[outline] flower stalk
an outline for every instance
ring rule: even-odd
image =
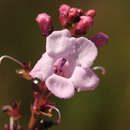
[[[36,18],[36,22],[38,23],[42,36],[46,38],[46,50],[41,57],[37,62],[33,68],[31,68],[31,64],[22,62],[10,56],[6,55],[0,57],[0,64],[5,58],[13,61],[21,66],[21,68],[15,72],[21,77],[27,80],[32,81],[32,86],[34,101],[31,106],[31,115],[27,129],[28,130],[44,130],[49,128],[55,125],[59,125],[62,120],[60,110],[56,107],[56,103],[51,101],[51,97],[55,96],[62,99],[68,99],[72,97],[76,92],[85,91],[90,91],[95,90],[98,85],[100,80],[98,76],[94,71],[97,70],[101,70],[101,72],[104,76],[106,73],[105,68],[98,66],[92,67],[93,63],[96,58],[98,54],[98,48],[107,44],[108,36],[101,32],[98,33],[89,39],[81,36],[87,33],[89,29],[93,26],[94,22],[94,18],[96,15],[96,11],[92,9],[85,12],[79,8],[72,7],[66,4],[62,4],[59,9],[59,20],[63,29],[59,31],[53,31],[53,27],[52,20],[51,16],[46,13],[40,13]],[[20,119],[22,115],[20,107],[21,102],[12,101],[11,105],[7,105],[2,108],[3,112],[4,112],[8,115],[10,120],[9,123],[4,125],[4,130],[23,130],[23,129],[20,123]],[[58,118],[55,122],[51,118],[53,115],[52,110],[55,110],[58,114]]]

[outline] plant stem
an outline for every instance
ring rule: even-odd
[[[10,130],[13,130],[14,122],[14,121],[13,117],[10,117]]]
[[[32,113],[31,116],[28,127],[28,130],[33,130],[33,129],[35,125],[37,120],[34,115],[34,113]]]

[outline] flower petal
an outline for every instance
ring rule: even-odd
[[[77,46],[78,58],[77,63],[80,67],[81,66],[86,69],[90,67],[93,63],[93,62],[95,59],[97,55],[97,49],[94,43],[86,38],[82,37],[81,37],[77,39]]]
[[[70,32],[66,29],[65,29],[61,31],[56,31],[52,33],[52,34],[47,37],[46,50],[48,54],[49,55],[53,57],[55,57],[59,58],[64,57],[71,53],[72,53],[73,47],[73,46],[76,42],[76,38],[72,37],[71,36]]]
[[[74,88],[72,82],[70,80],[60,76],[53,74],[53,75],[49,77],[46,81],[46,85],[49,90],[56,96],[60,98],[66,98],[64,99],[71,98],[74,94]]]
[[[51,74],[52,76],[53,70],[53,65],[55,61],[56,60],[51,57],[46,53],[44,53],[40,59],[36,64],[30,73],[30,74],[33,78],[37,78],[43,81],[45,81]]]
[[[88,91],[90,90],[94,90],[97,86],[99,82],[99,79],[95,73],[90,69],[88,69],[86,70],[80,67],[76,67],[76,68],[71,78],[71,80],[73,83],[73,84],[77,90],[79,93],[79,91],[83,91],[88,90]]]

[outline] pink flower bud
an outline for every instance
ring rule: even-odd
[[[75,8],[71,8],[69,11],[68,15],[68,19],[71,23],[76,22],[78,22],[80,20],[80,16],[84,13],[83,12],[81,9]]]
[[[80,20],[77,24],[74,29],[74,34],[79,35],[81,35],[86,34],[87,30],[91,27],[92,27],[93,23],[93,18],[89,16],[82,16],[81,15]]]
[[[59,10],[60,14],[62,14],[67,15],[70,8],[70,6],[66,4],[64,4],[60,6]]]
[[[68,18],[67,18],[70,7],[69,5],[64,4],[60,6],[59,11],[60,15],[59,13],[59,18],[60,22],[63,27],[67,27],[69,25]]]
[[[93,17],[96,16],[96,11],[93,9],[88,10],[84,15],[87,16],[89,16]]]
[[[91,38],[89,39],[94,42],[97,47],[99,47],[103,46],[107,44],[109,38],[108,35],[105,34],[101,32],[98,33]]]
[[[37,23],[39,24],[40,30],[43,35],[44,36],[48,36],[53,30],[52,22],[51,18],[52,17],[45,13],[41,13],[39,14],[38,15],[36,19]]]

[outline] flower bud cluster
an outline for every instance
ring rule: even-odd
[[[67,28],[71,28],[72,30],[72,34],[77,35],[82,35],[87,33],[85,32],[87,32],[89,28],[91,28],[94,22],[94,16],[96,15],[96,11],[92,9],[91,9],[84,13],[82,9],[72,7],[72,8],[68,5],[64,4],[60,6],[59,11],[59,19],[62,26],[62,27]]]

